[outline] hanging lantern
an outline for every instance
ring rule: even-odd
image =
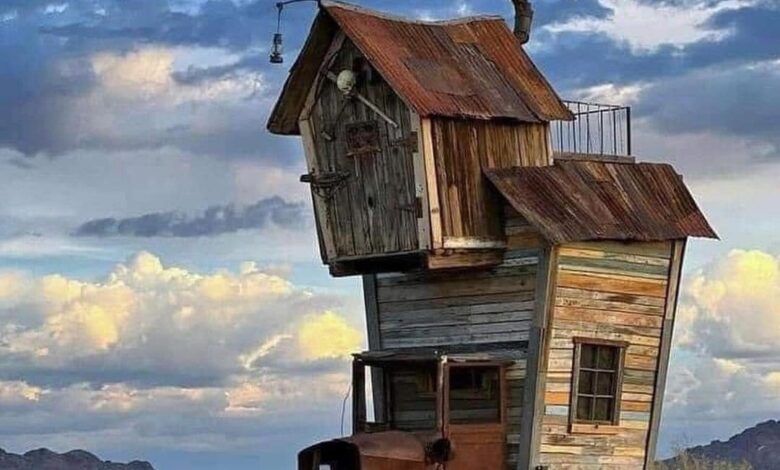
[[[285,0],[276,3],[277,13],[277,30],[273,37],[272,47],[270,55],[270,62],[273,64],[282,64],[284,61],[283,54],[283,40],[281,32],[281,16],[285,5],[303,2],[315,2],[319,3],[319,0]]]
[[[282,33],[278,32],[274,34],[272,48],[270,56],[270,63],[275,64],[282,64],[284,61],[282,54],[283,50],[283,44]]]

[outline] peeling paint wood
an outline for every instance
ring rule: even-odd
[[[546,386],[543,392],[544,410],[540,454],[534,464],[547,465],[551,470],[597,468],[612,466],[628,469],[644,469],[646,445],[651,427],[651,412],[656,393],[656,373],[660,363],[662,329],[671,311],[668,300],[669,270],[677,262],[669,253],[674,242],[665,242],[665,248],[656,243],[638,243],[589,242],[563,245],[559,251],[564,255],[556,268],[558,288],[552,303],[551,333],[547,348]],[[618,395],[620,412],[618,424],[599,433],[598,429],[580,429],[569,424],[573,364],[574,338],[581,337],[627,342],[623,374],[623,385]]]

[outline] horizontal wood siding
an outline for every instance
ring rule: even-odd
[[[548,466],[550,470],[613,469],[642,469],[644,464],[661,338],[665,312],[672,242],[658,243],[633,243],[590,242],[562,245],[559,250],[556,287],[547,353],[546,382],[538,464]],[[575,337],[627,341],[623,387],[620,393],[620,414],[619,425],[601,433],[596,430],[570,429],[569,420]]]
[[[381,348],[385,350],[426,347],[453,347],[474,346],[479,352],[499,352],[508,343],[519,343],[526,347],[534,306],[537,267],[539,251],[537,245],[510,245],[501,264],[489,270],[481,270],[377,275],[377,294]],[[507,444],[508,468],[515,468],[519,438],[526,362],[523,358],[508,369],[508,427]],[[517,352],[525,357],[525,349]]]
[[[309,169],[316,177],[340,171],[347,179],[332,188],[312,192],[323,236],[331,238],[333,245],[331,257],[339,258],[413,251],[419,249],[413,153],[418,143],[412,127],[410,110],[381,77],[376,82],[366,81],[359,82],[356,91],[369,100],[400,125],[395,128],[357,99],[346,99],[331,81],[324,79],[312,108],[308,122],[312,149],[306,150],[315,154]],[[380,148],[377,152],[348,156],[346,146],[346,126],[351,123],[373,121],[379,129]],[[361,54],[350,40],[345,40],[330,69],[336,71],[352,68],[353,60]],[[326,139],[324,132],[333,136],[332,140]]]
[[[439,195],[440,212],[443,239],[454,238],[502,239],[501,215],[501,200],[482,173],[482,168],[505,168],[517,166],[541,166],[552,164],[552,153],[549,147],[548,124],[520,124],[489,121],[436,118],[432,120],[432,142]]]

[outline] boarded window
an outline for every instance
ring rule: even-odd
[[[361,122],[347,124],[345,128],[347,156],[354,157],[364,155],[375,154],[381,150],[381,139],[379,129],[376,121],[363,121]]]
[[[500,372],[498,367],[490,366],[483,366],[467,367],[460,366],[450,368],[449,379],[449,423],[457,424],[499,423],[501,419],[501,401]]]
[[[620,391],[622,387],[622,380],[625,343],[586,339],[575,339],[574,378],[571,408],[571,419],[572,423],[613,424],[619,424]]]

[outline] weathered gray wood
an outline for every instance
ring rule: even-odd
[[[645,469],[650,468],[654,464],[664,396],[673,335],[674,326],[681,279],[681,273],[685,250],[686,240],[680,240],[673,243],[669,275],[668,292],[666,300],[665,318],[658,361],[658,368],[655,379],[654,397],[652,402],[650,424],[646,447]]]
[[[363,275],[363,287],[366,316],[367,335],[369,350],[379,350],[382,348],[378,306],[376,295],[376,275]],[[386,420],[385,411],[385,401],[384,390],[385,392],[384,378],[381,374],[371,373],[374,414],[376,422],[382,422]]]
[[[545,368],[545,353],[548,331],[548,320],[551,302],[554,297],[554,291],[556,264],[555,247],[547,247],[541,251],[539,258],[539,267],[536,281],[535,309],[531,333],[529,339],[529,359],[527,363],[527,375],[523,398],[523,413],[521,421],[520,438],[517,463],[517,470],[531,469],[536,457],[540,435],[541,415],[543,414],[545,382],[544,378]]]
[[[365,101],[344,95],[331,81],[325,80],[314,94],[308,119],[317,159],[309,170],[313,175],[313,192],[323,231],[333,239],[335,255],[328,255],[329,261],[348,257],[411,252],[419,250],[414,163],[413,153],[416,148],[409,109],[382,79],[375,81],[360,81],[355,90]],[[372,122],[378,133],[377,151],[354,155],[347,151],[346,132],[348,124]],[[348,38],[343,43],[322,73],[351,68],[354,59],[362,55]],[[318,180],[324,175],[340,175],[342,179],[331,187],[317,189]]]

